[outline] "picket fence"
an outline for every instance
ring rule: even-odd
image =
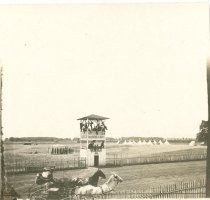
[[[182,182],[171,185],[162,186],[155,188],[151,188],[145,191],[138,190],[128,191],[127,190],[123,191],[117,191],[117,190],[107,194],[99,195],[91,195],[93,196],[85,195],[87,196],[83,195],[82,194],[81,199],[133,199],[141,199],[139,198],[145,199],[145,198],[149,199],[170,198],[206,198],[206,183],[205,179],[201,179],[203,180],[197,180],[189,182]],[[69,200],[73,199],[73,198],[70,194],[69,197],[61,198],[63,200]]]
[[[120,157],[108,158],[106,160],[106,165],[109,166],[122,166],[127,165],[144,164],[148,164],[163,163],[180,162],[189,161],[206,160],[207,156],[207,154],[206,153],[203,153],[199,154],[184,154],[164,155],[165,154],[157,156],[156,155],[146,156],[142,156],[130,158],[118,158]]]
[[[205,179],[201,179],[203,180],[199,180],[188,182],[181,182],[176,184],[170,185],[162,186],[155,188],[150,188],[149,190],[145,191],[135,191],[137,190],[131,191],[121,191],[112,193],[102,196],[103,199],[127,199],[146,198],[205,198],[206,196],[206,183]]]
[[[87,167],[85,158],[76,157],[73,159],[60,159],[60,161],[56,160],[50,160],[39,162],[38,161],[18,160],[14,162],[6,162],[5,165],[5,169],[6,173],[10,174],[11,173],[23,173],[38,172],[42,171],[44,167],[49,166],[54,166],[56,171],[57,170],[63,170],[72,169],[85,168]],[[206,160],[206,153],[201,153],[203,154],[188,154],[180,155],[182,154],[174,155],[160,155],[158,156],[154,155],[148,156],[144,156],[129,158],[106,158],[106,167],[121,166],[129,165],[146,164],[164,163],[175,162],[193,161],[200,160]]]
[[[12,163],[5,163],[5,172],[8,174],[17,173],[21,173],[38,172],[42,171],[44,167],[50,166],[55,168],[55,170],[64,170],[71,169],[86,168],[86,159],[82,159],[78,157],[79,158],[69,159],[71,160],[65,159],[60,159],[60,161],[52,161],[54,160],[48,161],[43,161],[41,162],[24,160],[22,161],[16,161]]]
[[[161,187],[154,188],[150,188],[146,191],[140,190],[126,191],[128,190],[122,191],[118,191],[116,188],[116,190],[111,192],[111,193],[99,195],[87,195],[77,196],[78,198],[76,199],[149,199],[170,198],[206,198],[206,183],[205,179],[201,179],[203,180],[197,180],[189,182],[182,182],[171,185],[159,186]],[[71,190],[66,190],[66,192],[62,192],[62,196],[58,195],[59,196],[46,195],[47,193],[42,190],[38,188],[35,189],[30,191],[30,199],[37,200],[53,199],[62,200],[71,200],[75,199],[75,197],[71,195]]]

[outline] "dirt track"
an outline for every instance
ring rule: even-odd
[[[204,178],[205,177],[206,163],[205,161],[192,161],[194,162],[172,163],[161,164],[141,165],[128,166],[113,168],[102,168],[103,171],[106,175],[108,179],[112,171],[116,172],[119,175],[124,179],[123,183],[119,184],[116,190],[145,190],[150,187],[157,187],[161,185],[165,185],[172,184],[176,182],[187,181]],[[13,176],[11,174],[8,178],[8,180],[14,187],[19,193],[25,196],[29,187],[34,184],[35,174],[22,174]],[[88,176],[96,170],[93,168],[88,169],[78,170],[74,170],[62,171],[54,172],[54,177],[58,178],[61,177],[71,177],[76,176],[81,177]],[[101,179],[100,184],[101,184],[105,181]]]

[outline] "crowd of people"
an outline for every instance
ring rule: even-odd
[[[104,141],[101,142],[101,145],[95,144],[96,141],[94,140],[88,145],[88,149],[90,149],[92,151],[101,151],[104,147]]]
[[[95,131],[97,135],[101,130],[105,135],[105,131],[107,130],[107,128],[103,121],[101,120],[91,121],[93,120],[81,120],[80,125],[80,131],[84,133],[88,131],[88,132],[92,133],[90,132]]]
[[[73,153],[74,150],[72,148],[66,147],[53,147],[51,150],[51,154],[57,155],[58,154],[69,154]]]

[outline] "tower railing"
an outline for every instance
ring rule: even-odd
[[[105,133],[101,131],[96,131],[98,132],[94,131],[88,131],[84,132],[80,132],[80,135],[81,139],[86,139],[87,138],[87,134],[88,134],[88,138],[91,139],[105,139]]]

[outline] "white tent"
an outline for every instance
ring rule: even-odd
[[[132,142],[134,146],[135,145],[138,144],[134,141]]]
[[[164,144],[165,145],[170,145],[170,143],[166,140]]]
[[[163,145],[162,141],[160,140],[159,139],[159,144],[162,145]]]
[[[140,139],[137,143],[138,145],[142,145],[142,143]]]
[[[154,140],[153,143],[155,145],[158,143]]]
[[[195,141],[191,141],[189,144],[189,146],[195,146]]]

